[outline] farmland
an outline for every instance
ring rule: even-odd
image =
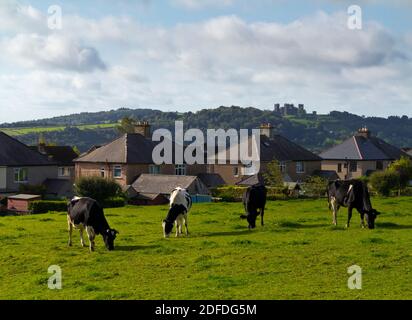
[[[12,216],[0,217],[0,299],[412,299],[412,197],[399,198],[372,199],[375,207],[382,212],[377,221],[377,228],[373,230],[361,229],[359,225],[359,214],[354,214],[351,228],[347,231],[344,227],[346,211],[339,212],[337,227],[331,226],[331,218],[324,200],[304,200],[271,202],[267,203],[266,225],[251,231],[247,230],[245,221],[238,219],[243,207],[238,203],[196,204],[192,209],[189,219],[190,237],[162,239],[161,221],[166,215],[167,207],[129,207],[105,210],[110,225],[120,231],[116,244],[116,251],[110,252],[105,250],[101,236],[96,240],[96,252],[90,254],[87,248],[80,248],[78,232],[74,232],[73,247],[67,248],[66,213],[56,213],[18,217]],[[348,277],[347,268],[355,264],[361,266],[363,273],[363,290],[349,290],[347,284]],[[49,265],[60,265],[63,275],[63,290],[50,290],[47,286]]]

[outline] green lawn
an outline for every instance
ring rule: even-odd
[[[0,131],[2,131],[10,136],[19,136],[32,133],[42,133],[49,132],[62,131],[66,129],[68,127],[64,126],[51,126],[49,127],[38,127],[16,128],[0,128]],[[116,127],[118,124],[114,123],[111,123],[107,124],[97,124],[85,125],[73,126],[81,130],[85,130],[90,129],[88,130],[97,129],[107,129]]]
[[[251,232],[247,230],[245,221],[238,219],[242,209],[242,205],[225,203],[194,205],[189,218],[190,237],[162,239],[161,221],[166,215],[167,207],[130,207],[106,210],[106,215],[111,226],[121,231],[116,242],[117,250],[110,252],[105,250],[101,236],[96,242],[96,252],[90,254],[87,248],[80,248],[78,232],[74,232],[74,247],[67,248],[66,213],[57,213],[19,217],[0,217],[0,299],[412,299],[412,198],[373,199],[374,206],[382,212],[374,231],[359,228],[359,214],[354,215],[351,228],[347,231],[343,228],[346,212],[341,210],[337,227],[330,226],[331,218],[324,200],[315,201],[309,200],[269,202],[267,206],[266,225]],[[363,268],[363,290],[349,290],[347,286],[347,268],[355,263]],[[63,273],[63,290],[50,290],[47,286],[49,265],[60,265]]]

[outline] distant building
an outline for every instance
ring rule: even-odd
[[[327,171],[335,171],[340,179],[351,179],[369,175],[375,171],[385,170],[392,162],[399,159],[403,156],[409,156],[404,151],[394,146],[387,143],[381,139],[374,137],[369,129],[361,127],[355,135],[349,138],[342,143],[323,152],[319,155],[322,159],[322,170]]]
[[[403,151],[409,155],[411,158],[412,156],[412,148],[410,147],[408,148],[402,148],[402,152]]]
[[[284,104],[283,108],[282,106],[281,108],[280,104],[275,104],[274,107],[274,112],[279,115],[284,116],[298,116],[307,114],[305,109],[304,104],[299,104],[296,108],[294,104]]]

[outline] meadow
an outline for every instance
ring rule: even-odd
[[[346,211],[339,211],[337,228],[331,225],[332,219],[325,200],[300,200],[268,202],[264,226],[249,232],[246,222],[238,219],[243,210],[240,203],[195,204],[189,216],[190,237],[162,239],[161,221],[167,214],[167,206],[145,207],[129,207],[105,210],[110,226],[120,231],[115,243],[116,251],[106,252],[101,236],[96,240],[96,252],[90,254],[87,248],[81,248],[78,232],[73,233],[73,247],[68,247],[66,213],[52,213],[41,215],[0,217],[0,299],[234,299],[263,299],[267,300],[290,299],[412,299],[412,197],[372,199],[374,206],[383,213],[378,218],[375,230],[361,229],[359,215],[354,213],[350,229],[345,229]],[[50,290],[47,285],[49,265],[61,266],[63,277],[63,290]],[[362,268],[362,290],[350,290],[347,285],[349,275],[346,269],[355,264]]]
[[[0,130],[10,136],[14,136],[15,137],[28,134],[35,133],[37,134],[42,133],[50,132],[63,131],[69,127],[65,126],[51,126],[47,127],[22,127],[4,128],[0,128]],[[113,123],[106,124],[96,124],[84,125],[72,126],[75,128],[82,130],[105,129],[115,128],[119,124]]]

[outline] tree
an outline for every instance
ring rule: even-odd
[[[402,191],[406,189],[408,187],[409,183],[412,179],[412,162],[409,158],[403,157],[402,158],[394,162],[389,166],[388,171],[393,172],[395,172],[399,174],[398,188],[398,195],[400,196]]]
[[[374,190],[383,196],[390,196],[392,190],[394,190],[399,187],[400,176],[398,172],[389,170],[385,170],[387,171],[377,171],[375,172],[371,175],[369,180]]]
[[[135,127],[137,123],[138,122],[134,119],[130,117],[126,116],[127,117],[123,117],[120,123],[116,128],[117,130],[120,134],[133,133],[135,132]]]
[[[277,160],[273,160],[268,164],[264,173],[263,176],[265,183],[268,186],[278,187],[283,186],[283,177],[282,172],[281,172],[279,163]]]
[[[102,205],[106,200],[117,197],[122,197],[123,195],[120,185],[113,180],[108,180],[104,178],[95,176],[97,177],[83,177],[77,180],[74,186],[74,191],[77,196],[82,197],[89,197],[97,201]]]

